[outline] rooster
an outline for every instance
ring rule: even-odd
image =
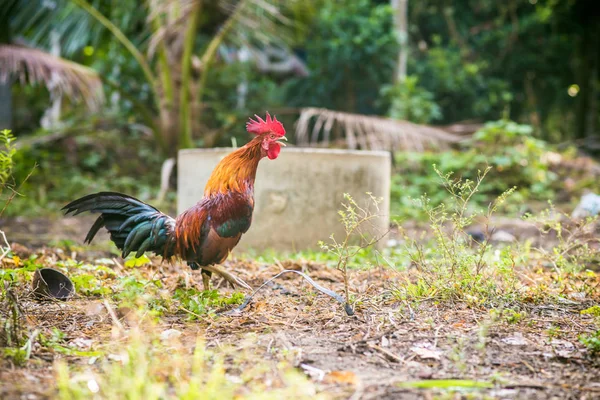
[[[240,280],[213,266],[223,262],[251,225],[254,202],[253,191],[256,172],[260,160],[266,156],[272,160],[277,158],[281,150],[282,140],[286,140],[284,127],[278,120],[267,113],[264,120],[257,116],[246,124],[247,131],[256,135],[250,142],[225,157],[214,169],[205,187],[204,196],[198,203],[185,211],[175,219],[163,213],[154,207],[128,195],[115,192],[103,192],[87,195],[66,205],[63,209],[66,214],[88,212],[100,214],[86,236],[84,243],[90,243],[102,226],[108,230],[111,239],[122,252],[122,258],[134,252],[137,258],[148,251],[167,259],[179,258],[186,261],[193,271],[201,268],[204,289],[209,291],[211,272],[217,272],[233,284],[249,287]]]

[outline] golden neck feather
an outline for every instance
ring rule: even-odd
[[[244,146],[233,152],[228,155],[220,161],[213,171],[205,187],[204,195],[205,197],[217,194],[225,194],[232,191],[243,193],[253,188],[255,176],[259,161],[263,156],[261,146],[262,138],[258,136]]]

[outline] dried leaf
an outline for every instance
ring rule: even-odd
[[[83,100],[90,109],[95,110],[104,102],[104,95],[100,78],[94,70],[79,64],[58,57],[37,49],[11,45],[0,45],[0,81],[6,81],[14,75],[23,83],[27,82],[31,84],[42,83],[51,91],[55,91],[75,100]]]
[[[440,360],[441,356],[444,353],[440,349],[434,348],[432,343],[427,342],[423,342],[415,345],[411,347],[411,350],[423,359],[431,359]]]
[[[457,136],[430,126],[414,124],[410,122],[386,118],[339,112],[325,109],[313,108],[303,108],[296,125],[296,137],[298,144],[306,146],[329,146],[330,142],[341,138],[332,137],[332,133],[339,131],[344,133],[346,145],[349,149],[380,150],[386,150],[390,151],[400,149],[422,151],[429,147],[447,148],[450,143],[454,143],[464,139]]]
[[[501,339],[501,341],[507,344],[515,346],[522,346],[527,345],[529,344],[528,340],[524,338],[521,334],[514,334],[516,335],[512,336]]]
[[[358,382],[358,378],[354,372],[350,371],[333,371],[325,375],[324,382],[327,383],[336,383],[349,384],[356,385]]]

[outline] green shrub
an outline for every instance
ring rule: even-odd
[[[12,144],[14,138],[11,133],[11,131],[6,129],[0,131],[0,194],[8,183],[14,165],[13,160],[16,150]]]
[[[427,152],[423,153],[398,153],[395,158],[398,168],[392,179],[392,215],[400,218],[412,216],[414,212],[411,208],[411,198],[419,198],[424,192],[434,206],[449,200],[447,193],[442,188],[440,178],[431,165],[436,165],[439,170],[453,173],[456,178],[473,181],[477,180],[477,171],[491,167],[488,178],[482,183],[478,191],[471,200],[472,206],[485,206],[508,188],[517,187],[514,197],[516,205],[525,201],[544,201],[555,197],[561,182],[558,175],[551,168],[547,155],[552,149],[547,143],[532,136],[533,129],[527,125],[521,125],[511,121],[503,120],[488,123],[467,142],[462,149],[438,153]]]
[[[383,86],[380,93],[384,103],[389,104],[388,112],[388,116],[394,119],[406,120],[418,123],[428,123],[441,118],[441,112],[440,108],[435,102],[433,94],[420,86],[417,76],[408,76],[404,82],[400,82],[393,85],[387,85]]]

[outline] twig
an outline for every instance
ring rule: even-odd
[[[265,282],[257,289],[250,295],[246,297],[244,301],[240,306],[233,310],[232,310],[226,314],[229,314],[233,312],[241,313],[245,308],[253,299],[253,298],[257,293],[274,280],[284,274],[289,273],[294,273],[299,275],[302,277],[316,289],[321,292],[331,297],[336,300],[343,305],[346,312],[348,316],[354,315],[354,311],[351,307],[349,303],[347,303],[343,297],[336,293],[328,289],[323,287],[318,284],[307,275],[299,271],[293,270],[284,270]]]
[[[389,359],[400,363],[405,363],[405,360],[399,357],[387,350],[377,345],[373,344],[367,344],[367,348],[372,349],[378,351],[383,354]]]
[[[8,241],[4,232],[5,231],[0,230],[0,237],[1,235],[3,239],[5,244],[6,244],[6,248],[0,248],[2,249],[2,253],[0,256],[0,261],[11,251],[11,247]]]
[[[104,299],[103,303],[113,322],[119,329],[121,331],[125,330],[122,324],[119,320],[114,312],[114,311],[106,299]]]
[[[35,164],[32,168],[31,170],[25,178],[19,185],[16,189],[12,188],[13,187],[8,187],[12,192],[6,201],[3,207],[0,211],[0,217],[1,217],[8,206],[12,201],[16,195],[20,195],[19,191],[23,185],[30,177],[37,166],[37,164]]]

